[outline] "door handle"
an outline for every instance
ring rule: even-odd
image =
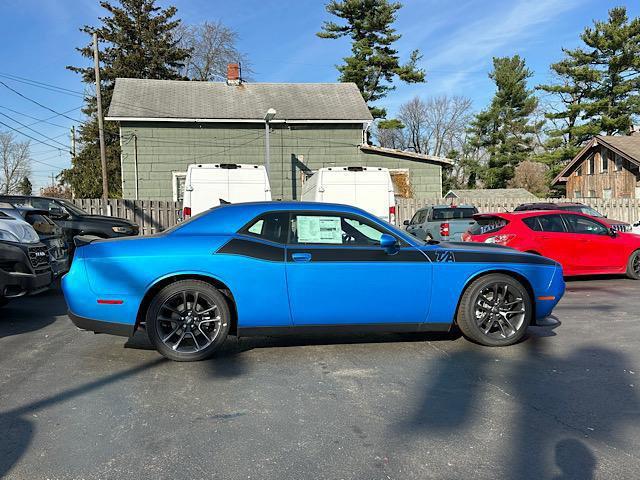
[[[310,253],[292,253],[292,260],[295,262],[308,262],[311,260],[312,256]]]

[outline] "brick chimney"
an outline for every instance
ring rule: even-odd
[[[227,65],[227,85],[241,85],[240,71],[240,67],[238,63],[231,63]]]

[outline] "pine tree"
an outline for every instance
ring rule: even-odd
[[[533,73],[527,68],[523,59],[517,55],[513,57],[493,58],[494,70],[488,75],[496,83],[496,92],[488,109],[479,113],[472,123],[470,131],[471,137],[470,142],[473,147],[483,150],[488,158],[487,166],[481,170],[480,175],[487,188],[504,188],[513,176],[515,167],[529,156],[533,150],[535,134],[541,127],[540,123],[532,121],[532,115],[538,106],[538,100],[527,87],[527,80]]]
[[[29,179],[27,176],[23,177],[18,186],[18,193],[22,195],[31,195],[32,193],[32,184]]]
[[[345,64],[338,67],[341,82],[354,82],[360,90],[374,118],[382,118],[387,114],[383,108],[373,106],[372,103],[385,97],[394,87],[392,83],[395,77],[409,83],[416,83],[425,81],[425,72],[416,66],[422,57],[418,50],[411,51],[407,64],[401,65],[398,52],[392,45],[402,37],[392,26],[396,19],[396,12],[402,7],[400,3],[387,0],[330,0],[325,9],[331,14],[346,21],[346,24],[338,24],[330,21],[323,24],[322,31],[316,34],[321,38],[336,39],[347,36],[352,39],[351,56],[344,58]]]
[[[159,8],[154,0],[119,0],[119,5],[115,5],[106,0],[99,3],[108,12],[107,16],[98,18],[102,24],[98,27],[86,26],[80,30],[91,36],[96,31],[101,43],[101,68],[100,72],[103,113],[108,111],[116,78],[178,79],[182,78],[179,72],[189,55],[190,51],[179,47],[176,31],[181,21],[174,18],[177,11],[175,7]],[[70,185],[76,196],[83,198],[96,198],[101,196],[102,184],[95,95],[88,94],[85,99],[84,114],[89,118],[79,129],[79,141],[80,151],[72,161],[72,168],[62,171],[61,180]],[[109,190],[111,196],[119,196],[121,191],[120,153],[118,125],[113,122],[104,122]],[[92,60],[90,66],[80,67],[70,66],[66,68],[82,75],[82,80],[92,88],[95,79]],[[87,45],[77,49],[83,57],[93,60],[92,42]]]
[[[609,10],[608,22],[596,21],[592,28],[586,28],[580,37],[584,45],[572,50],[563,49],[564,58],[550,67],[559,81],[553,84],[539,85],[539,89],[552,94],[555,100],[554,109],[546,114],[551,123],[545,153],[539,158],[551,167],[551,175],[557,173],[564,163],[574,157],[583,143],[598,134],[626,134],[632,124],[633,116],[640,114],[640,18],[629,21],[625,6]]]

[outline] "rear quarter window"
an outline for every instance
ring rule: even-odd
[[[481,235],[498,232],[506,226],[509,222],[503,218],[497,217],[490,217],[488,218],[482,218],[478,219],[474,225],[472,225],[468,232],[472,235]]]

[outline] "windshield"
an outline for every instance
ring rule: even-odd
[[[74,204],[73,203],[66,200],[61,199],[57,199],[57,201],[63,205],[66,209],[77,215],[86,215],[88,214]]]
[[[465,207],[461,208],[455,207],[457,208],[434,208],[433,213],[433,220],[444,220],[467,219],[471,219],[475,213],[479,213],[475,207]]]

